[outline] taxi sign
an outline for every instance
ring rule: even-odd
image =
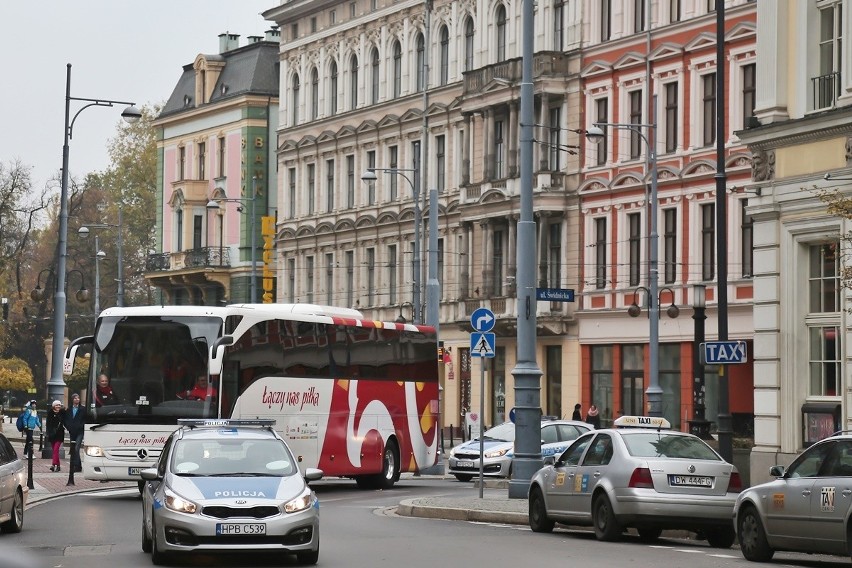
[[[613,424],[617,428],[642,428],[665,429],[671,429],[670,421],[662,417],[638,416],[621,416],[615,420]]]

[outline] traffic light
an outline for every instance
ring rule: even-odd
[[[0,299],[0,302],[2,302],[2,306],[3,320],[8,320],[9,310],[8,298],[3,297],[5,298]]]

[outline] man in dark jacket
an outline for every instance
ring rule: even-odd
[[[71,406],[65,412],[65,427],[69,434],[69,439],[72,444],[71,449],[71,467],[74,472],[82,471],[80,456],[80,449],[82,445],[84,432],[85,416],[85,409],[80,403],[80,395],[75,393],[71,398]]]

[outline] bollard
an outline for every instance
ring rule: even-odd
[[[73,463],[73,458],[69,462],[69,474],[66,486],[75,486],[74,475],[75,466]],[[71,456],[74,456],[76,442],[72,439],[70,443],[71,445]]]
[[[28,464],[27,485],[28,489],[34,489],[33,472],[33,449],[31,446],[29,451],[27,461],[28,459]]]
[[[42,431],[40,431],[39,438],[39,451],[42,452],[43,452],[44,448],[43,443],[44,436]]]

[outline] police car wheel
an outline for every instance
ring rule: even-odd
[[[313,565],[317,564],[319,557],[319,542],[315,550],[303,552],[299,552],[296,554],[298,563],[304,565]]]
[[[154,521],[153,512],[152,513],[152,564],[157,565],[163,565],[167,563],[168,559],[167,554],[161,551],[158,545],[157,527]]]
[[[142,528],[142,551],[145,553],[151,553],[152,549],[152,541],[147,532],[145,526],[145,521],[143,515]]]

